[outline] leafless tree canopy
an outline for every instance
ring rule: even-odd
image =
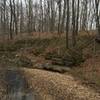
[[[82,30],[84,31],[89,30],[93,30],[97,29],[98,34],[100,34],[100,0],[0,0],[0,34],[5,35],[9,35],[10,40],[11,39],[16,35],[19,33],[28,32],[50,32],[54,33],[57,32],[59,36],[60,35],[65,32],[66,34],[66,43],[68,47],[68,37],[69,33],[71,33],[73,46],[74,45],[76,44],[76,36],[77,36],[79,31]]]

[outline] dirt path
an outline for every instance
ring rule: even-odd
[[[81,85],[79,81],[75,80],[72,76],[68,75],[62,75],[58,73],[55,73],[41,70],[33,69],[22,69],[23,74],[27,80],[30,86],[33,90],[37,92],[42,99],[43,100],[100,100],[100,93],[96,93],[95,91],[91,89]]]

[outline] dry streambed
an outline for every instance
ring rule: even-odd
[[[7,92],[6,91],[6,84],[4,80],[4,73],[6,72],[0,69],[0,100],[2,100],[3,96],[4,98]]]
[[[4,72],[2,76],[0,73],[0,77],[3,81],[0,80],[0,100],[37,100],[35,99],[36,93],[32,91],[28,88],[27,83],[23,77],[21,75],[19,70],[15,70],[14,68],[14,70],[10,69],[11,70],[2,70],[2,72]],[[5,83],[2,83],[3,82]]]
[[[43,98],[40,100],[100,100],[100,93],[97,93],[93,90],[88,87],[82,86],[80,82],[79,81],[74,79],[72,76],[68,75],[64,75],[57,73],[50,72],[41,70],[33,69],[22,69],[22,73],[25,77],[27,79],[28,83],[33,90],[37,92],[40,97]]]
[[[21,69],[15,70],[17,69],[9,70],[4,70],[6,71],[0,70],[2,73],[0,75],[0,79],[3,79],[1,80],[0,81],[0,96],[2,99],[3,100],[100,100],[100,93],[98,93],[88,87],[82,85],[79,81],[74,79],[71,75],[64,75],[57,73],[45,71],[44,70],[23,68]],[[4,78],[4,82],[3,80]]]

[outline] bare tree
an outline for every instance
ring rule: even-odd
[[[66,5],[67,1],[65,0],[64,1],[64,5],[63,10],[63,14],[61,26],[61,33],[65,32],[64,31],[64,28],[66,15]],[[67,9],[69,9],[68,7]],[[69,1],[68,0],[68,2],[69,2]],[[69,12],[68,11],[68,13],[69,13]]]
[[[78,35],[79,25],[79,13],[80,9],[79,11],[80,7],[80,0],[78,0],[77,3],[77,11],[76,24],[76,32],[75,30],[76,35]]]
[[[12,24],[13,20],[13,9],[12,4],[12,0],[10,0],[10,6],[9,4],[10,8],[10,39],[13,39],[13,33],[12,28],[13,22]]]
[[[69,5],[69,0],[67,0],[67,13],[66,26],[66,48],[70,47],[69,46],[69,37],[68,39],[69,34],[69,30],[70,18]]]
[[[76,15],[75,14],[75,0],[72,0],[72,45],[75,46],[76,44],[76,39],[75,26],[76,22],[75,24],[76,21],[75,20]]]
[[[60,0],[56,3],[58,4],[59,13],[58,26],[58,34],[61,35],[60,33],[61,31],[60,26],[61,28],[61,0]]]
[[[99,12],[100,14],[99,10],[100,0],[95,0],[96,13],[96,25],[98,33],[99,37],[100,35],[100,19]]]
[[[36,32],[34,31],[41,32],[51,32],[53,33],[58,32],[59,36],[62,33],[66,32],[66,47],[68,47],[68,35],[69,37],[69,34],[72,39],[72,45],[75,46],[77,41],[77,37],[78,33],[80,30],[85,31],[90,29],[93,30],[95,29],[95,22],[98,32],[99,35],[100,31],[100,17],[99,19],[100,13],[100,0],[60,0],[39,0],[39,2],[38,2],[31,0],[1,0],[0,3],[0,26],[1,32],[4,36],[4,33],[8,33],[11,39],[13,36],[18,34],[19,31],[20,33],[27,32]]]

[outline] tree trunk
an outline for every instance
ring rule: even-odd
[[[66,48],[69,48],[69,37],[68,39],[69,32],[69,28],[70,20],[69,7],[69,0],[67,0],[67,14],[66,27]]]

